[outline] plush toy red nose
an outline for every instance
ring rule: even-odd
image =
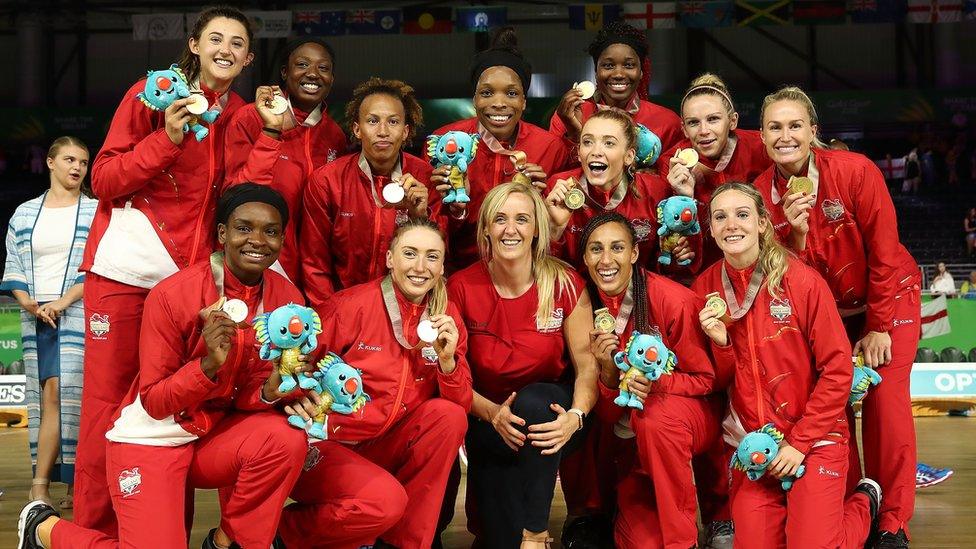
[[[456,142],[452,139],[446,143],[445,148],[445,152],[448,154],[454,154],[458,151],[458,146]]]
[[[302,333],[304,326],[301,320],[298,316],[293,316],[290,320],[288,326],[289,332],[293,335],[299,335]]]
[[[652,347],[646,350],[645,355],[646,359],[652,361],[656,361],[658,358],[658,351],[656,347]]]
[[[766,455],[762,452],[756,452],[751,453],[751,462],[757,465],[763,465],[767,460]]]
[[[344,388],[347,393],[351,395],[355,394],[358,388],[358,384],[355,378],[348,378],[344,385]]]
[[[692,212],[689,208],[685,208],[682,212],[681,214],[681,218],[682,222],[688,223],[692,220],[693,216]]]
[[[157,87],[161,90],[167,90],[171,87],[172,83],[168,78],[164,77],[158,77],[156,83]]]

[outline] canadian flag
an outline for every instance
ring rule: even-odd
[[[924,339],[938,336],[950,333],[951,329],[947,309],[947,299],[945,295],[939,295],[941,296],[921,304],[921,338]]]

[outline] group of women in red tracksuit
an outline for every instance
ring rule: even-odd
[[[907,384],[919,328],[919,280],[911,255],[898,243],[894,210],[878,169],[861,155],[819,147],[815,106],[799,88],[785,88],[765,98],[759,132],[741,129],[732,96],[720,78],[707,73],[691,82],[677,113],[647,101],[648,47],[642,31],[614,22],[591,43],[597,87],[591,98],[575,87],[564,94],[547,131],[522,120],[533,71],[509,28],[495,34],[492,46],[476,56],[470,74],[475,115],[432,132],[462,131],[477,139],[477,152],[465,175],[471,202],[443,204],[451,170],[404,151],[417,141],[424,117],[412,86],[374,77],[357,86],[344,114],[351,141],[325,110],[337,63],[331,46],[316,37],[296,39],[285,47],[277,85],[260,86],[248,105],[228,88],[253,58],[250,22],[233,7],[202,11],[178,66],[220,115],[203,141],[184,134],[189,99],[155,112],[136,99],[142,79],[126,92],[91,172],[99,204],[84,262],[87,344],[74,521],[62,520],[43,502],[30,503],[21,515],[22,547],[174,547],[186,545],[194,488],[219,488],[222,515],[204,547],[431,548],[452,516],[459,482],[458,447],[467,455],[466,514],[477,547],[534,549],[551,546],[550,513],[558,471],[570,515],[562,542],[581,546],[696,548],[699,509],[707,529],[703,546],[722,547],[734,547],[846,547],[905,540],[913,508],[914,437]],[[258,357],[252,328],[231,319],[222,307],[230,299],[243,301],[251,317],[287,303],[307,303],[322,319],[317,351],[301,358],[307,371],[328,350],[359,369],[371,401],[354,415],[331,414],[323,441],[287,425],[283,412],[311,419],[321,402],[316,394],[278,393],[278,370]],[[628,387],[644,408],[616,406],[621,373],[614,359],[634,331],[657,336],[676,357],[674,371],[653,382],[636,377]],[[702,233],[682,238],[672,253],[685,265],[659,266],[657,205],[674,194],[695,198]],[[727,465],[742,436],[771,423],[784,436],[776,457],[758,481]],[[863,480],[848,399],[855,353],[885,378],[864,400]],[[654,166],[637,169],[637,122],[658,135],[665,151]],[[704,304],[716,294],[728,304],[725,316]],[[614,326],[599,330],[593,315],[603,308]],[[779,481],[806,469],[788,492]],[[697,152],[697,164],[678,159],[683,148]],[[796,190],[794,177],[808,177],[813,186]],[[583,205],[568,204],[568,195],[581,192]]]

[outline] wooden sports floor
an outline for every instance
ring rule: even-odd
[[[916,418],[919,458],[928,464],[955,469],[955,474],[946,482],[917,492],[915,517],[911,523],[913,535],[912,549],[976,548],[976,468],[976,418],[944,417]],[[0,487],[5,493],[0,499],[0,549],[14,547],[16,543],[16,524],[18,515],[27,495],[30,479],[26,429],[0,428]],[[217,505],[213,491],[198,491],[195,520],[190,547],[198,549],[206,532],[217,523]],[[456,517],[447,533],[445,548],[456,549],[470,547],[471,538],[464,528],[463,491],[458,500]],[[557,492],[551,524],[553,534],[558,540],[558,529],[566,515],[561,493]],[[64,484],[52,489],[55,500],[65,493]]]

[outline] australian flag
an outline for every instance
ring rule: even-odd
[[[402,12],[398,9],[358,9],[346,11],[346,28],[350,34],[400,34],[402,19]]]
[[[852,22],[857,24],[872,23],[884,23],[899,22],[904,19],[907,11],[907,5],[905,0],[848,0],[848,11],[851,16]]]
[[[734,19],[735,9],[732,0],[684,0],[678,2],[677,7],[679,21],[682,26],[690,28],[711,28],[732,26]]]
[[[340,10],[333,10],[331,11],[300,11],[296,12],[293,18],[293,29],[297,35],[328,36],[341,35],[345,33],[345,12]]]

